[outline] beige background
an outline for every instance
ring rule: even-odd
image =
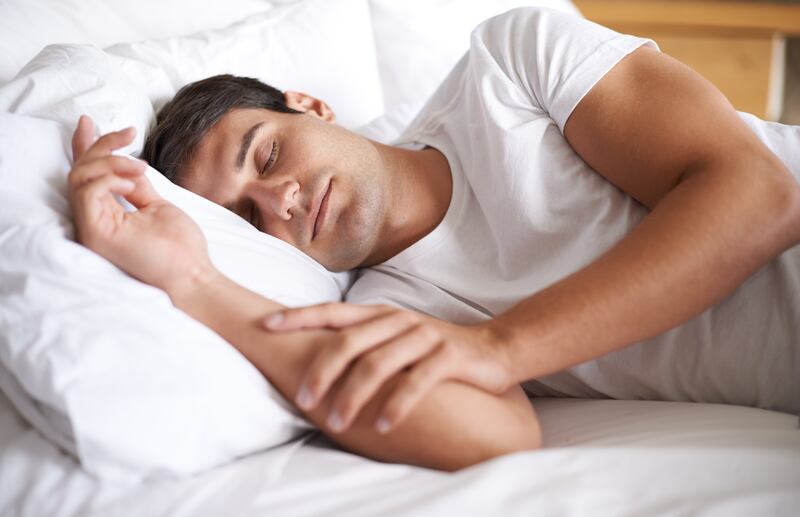
[[[787,41],[787,62],[785,84],[784,108],[780,122],[787,124],[791,124],[800,125],[800,38],[794,38]]]

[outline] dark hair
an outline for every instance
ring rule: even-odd
[[[211,77],[188,84],[179,90],[173,99],[164,106],[158,113],[155,126],[146,139],[141,157],[174,183],[181,166],[190,159],[198,144],[208,131],[230,110],[241,108],[261,108],[283,113],[302,113],[287,106],[281,91],[256,79],[225,74]]]

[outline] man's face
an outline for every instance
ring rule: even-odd
[[[333,271],[352,269],[364,263],[376,248],[386,212],[387,175],[383,173],[381,158],[372,142],[341,127],[308,114],[279,113],[261,109],[238,109],[229,112],[203,137],[191,161],[178,173],[178,184],[235,212],[262,231],[293,245]]]

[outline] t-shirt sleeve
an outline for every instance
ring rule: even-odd
[[[644,44],[659,49],[652,40],[619,33],[580,17],[547,8],[524,7],[509,11],[483,22],[472,33],[471,50],[489,59],[540,108],[555,121],[562,133],[567,120],[577,104],[605,74],[613,68],[623,57]]]

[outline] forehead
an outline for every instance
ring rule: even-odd
[[[268,126],[276,126],[280,121],[270,115],[269,110],[253,109],[236,109],[228,112],[207,131],[200,141],[194,155],[218,155],[234,146],[238,149],[243,134],[255,124],[262,123]]]

